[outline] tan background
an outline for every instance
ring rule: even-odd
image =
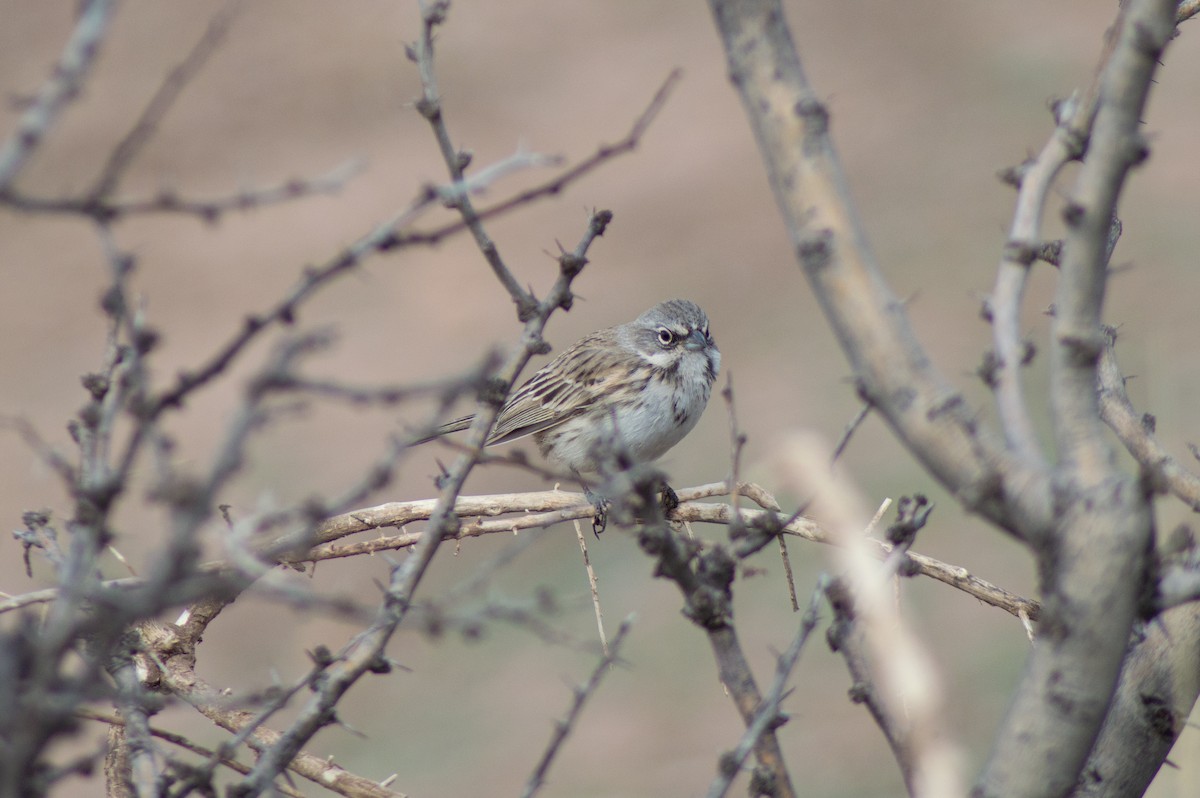
[[[573,247],[591,207],[612,208],[616,219],[575,286],[583,300],[547,330],[556,348],[674,295],[703,304],[735,385],[749,474],[773,490],[781,486],[763,462],[787,431],[806,426],[834,439],[857,409],[846,367],[791,255],[706,8],[698,2],[456,0],[439,39],[438,66],[451,133],[483,166],[524,146],[576,160],[622,135],[672,67],[686,76],[639,150],[573,186],[562,196],[489,225],[517,276],[542,293],[554,277],[556,241]],[[147,218],[119,224],[118,240],[137,257],[136,285],[165,340],[154,364],[160,381],[211,353],[246,313],[269,306],[309,263],[321,263],[445,174],[429,131],[410,105],[419,88],[402,46],[418,33],[415,2],[263,0],[249,3],[222,49],[183,97],[123,184],[126,197],[166,188],[205,197],[324,172],[353,157],[367,167],[342,193],[228,218],[213,228],[187,218]],[[986,422],[995,415],[972,373],[989,342],[978,308],[992,281],[1014,195],[993,174],[1039,148],[1051,129],[1045,103],[1088,80],[1113,5],[1082,1],[961,3],[812,0],[788,6],[805,65],[832,113],[833,132],[874,246],[938,365],[968,392]],[[310,747],[373,779],[399,773],[393,787],[416,796],[515,795],[593,660],[498,623],[478,642],[400,633],[389,653],[413,670],[360,683],[339,712],[365,739],[331,728]],[[700,794],[740,731],[702,635],[681,619],[675,589],[650,577],[650,565],[627,535],[614,531],[592,547],[609,625],[637,613],[624,667],[610,674],[553,768],[545,796],[679,796]],[[1193,22],[1170,50],[1146,120],[1154,155],[1134,177],[1120,209],[1126,230],[1115,260],[1133,267],[1113,280],[1108,320],[1123,325],[1120,352],[1138,406],[1158,414],[1158,430],[1179,456],[1200,436],[1195,263],[1200,107],[1194,100],[1200,48]],[[465,236],[435,249],[378,256],[306,305],[301,324],[336,326],[342,343],[310,371],[363,384],[451,375],[518,331],[510,304]],[[0,213],[0,413],[20,413],[65,448],[64,422],[84,401],[77,376],[99,366],[105,326],[97,305],[107,269],[87,223]],[[130,1],[123,4],[92,81],[19,183],[28,192],[50,197],[82,189],[165,73],[200,34],[216,4]],[[848,676],[821,639],[814,639],[800,662],[781,740],[804,794],[830,796],[898,794],[901,782],[866,711],[847,701]],[[954,724],[977,767],[1028,646],[1016,621],[937,584],[905,585],[907,614],[941,661]],[[315,408],[264,433],[228,502],[241,509],[338,492],[381,452],[383,435],[422,414]],[[1031,595],[1034,572],[1022,549],[961,514],[872,419],[853,442],[846,461],[872,499],[924,490],[940,504],[916,548]],[[244,598],[215,623],[202,648],[201,673],[217,684],[251,688],[302,674],[305,647],[342,644],[354,629]],[[36,89],[66,40],[74,4],[0,0],[0,95],[13,99]],[[519,602],[543,584],[563,600],[558,626],[586,641],[595,634],[572,530],[558,527],[496,579],[489,596]],[[736,610],[762,680],[795,631],[776,558],[759,557],[768,576],[738,583]],[[23,509],[68,506],[55,480],[11,434],[0,435],[0,518],[14,528]],[[237,397],[237,378],[197,396],[171,425],[188,468],[205,469]],[[726,409],[715,401],[696,431],[663,461],[677,486],[722,479],[728,471]],[[499,537],[442,553],[420,595],[432,600],[512,541]],[[371,600],[388,564],[383,557],[320,567],[314,589]],[[1200,789],[1199,734],[1188,729],[1152,795],[1195,795]],[[161,537],[158,514],[127,507],[120,513],[120,542],[134,562]],[[429,497],[436,450],[418,452],[379,501]],[[541,488],[537,479],[505,468],[476,475],[470,492]],[[1050,268],[1038,265],[1028,307],[1028,330],[1039,335],[1054,282]],[[794,544],[801,592],[809,592],[826,552]],[[5,544],[0,591],[28,590],[15,544]],[[495,188],[495,198],[541,177],[525,174]],[[268,352],[262,344],[248,354],[239,376]],[[0,109],[0,130],[10,131],[15,112]],[[1044,388],[1044,370],[1035,363],[1031,390]],[[1185,517],[1166,507],[1164,528]]]

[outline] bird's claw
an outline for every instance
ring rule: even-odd
[[[660,502],[664,515],[668,515],[680,505],[680,501],[678,496],[674,489],[664,481],[661,488]]]
[[[599,496],[585,486],[584,490],[586,499],[592,503],[594,512],[593,516],[592,525],[594,535],[599,538],[600,534],[605,531],[608,520],[608,511],[610,503],[608,499]]]

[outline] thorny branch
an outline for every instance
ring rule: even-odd
[[[817,588],[813,593],[797,634],[789,648],[777,659],[775,680],[735,749],[721,756],[717,776],[711,784],[706,798],[723,798],[761,735],[768,729],[782,724],[787,719],[779,711],[780,704],[785,697],[787,682],[809,637],[819,623],[819,610],[821,598],[826,589],[825,579],[821,576]]]
[[[1156,422],[1153,416],[1136,412],[1125,388],[1125,379],[1116,360],[1115,347],[1117,336],[1115,328],[1105,327],[1106,342],[1098,367],[1098,385],[1100,417],[1116,435],[1126,449],[1136,460],[1153,483],[1168,490],[1195,511],[1200,511],[1200,477],[1164,448],[1155,435]]]
[[[261,755],[233,791],[253,795],[269,787],[285,766],[345,795],[396,795],[300,751],[300,745],[333,719],[333,704],[363,671],[385,669],[381,645],[406,613],[422,571],[397,567],[392,587],[365,634],[255,715],[233,716],[191,670],[200,624],[190,642],[166,626],[143,622],[141,643],[117,645],[140,620],[182,603],[229,600],[257,580],[278,598],[351,615],[359,610],[287,589],[270,569],[271,563],[311,543],[310,533],[325,516],[359,503],[388,482],[405,442],[393,439],[378,462],[342,497],[230,521],[226,561],[198,566],[198,532],[213,516],[218,493],[240,469],[249,439],[277,415],[267,403],[274,396],[312,394],[361,403],[395,403],[416,395],[442,396],[444,406],[465,389],[492,398],[513,380],[530,355],[546,349],[540,333],[552,311],[571,306],[570,282],[585,266],[587,250],[612,218],[608,212],[594,213],[579,247],[561,255],[559,278],[543,301],[533,300],[519,351],[496,375],[492,361],[462,379],[428,386],[362,388],[306,378],[295,368],[300,358],[329,343],[321,334],[286,339],[251,380],[207,473],[183,476],[161,419],[180,409],[192,394],[227,374],[231,365],[271,326],[293,324],[304,302],[373,253],[426,244],[462,229],[455,225],[407,238],[411,223],[442,201],[470,207],[470,198],[512,171],[555,162],[526,151],[465,177],[460,166],[447,187],[424,186],[410,204],[325,263],[305,271],[295,287],[272,307],[250,317],[225,345],[161,390],[151,388],[148,364],[159,339],[129,288],[136,261],[119,246],[112,226],[122,215],[182,211],[213,222],[221,213],[337,188],[350,176],[346,169],[322,178],[211,200],[188,200],[168,191],[146,201],[111,197],[168,110],[215,49],[230,20],[230,10],[218,15],[188,57],[167,77],[126,136],[106,159],[92,188],[79,197],[44,199],[17,193],[13,181],[87,75],[115,4],[94,0],[83,5],[76,30],[57,69],[0,151],[0,203],[20,211],[70,213],[92,218],[108,259],[112,277],[102,305],[110,321],[109,347],[102,369],[84,378],[90,400],[70,427],[79,450],[78,463],[54,450],[22,419],[4,419],[59,476],[76,504],[64,531],[45,513],[28,514],[20,537],[28,553],[44,553],[62,587],[6,598],[0,611],[50,604],[38,636],[30,628],[3,634],[5,652],[24,651],[38,665],[29,672],[36,681],[59,671],[54,663],[71,653],[75,639],[90,639],[95,656],[54,689],[74,692],[62,705],[113,697],[98,673],[107,666],[118,686],[122,725],[114,730],[113,790],[125,784],[141,795],[156,794],[172,758],[162,759],[155,752],[140,667],[159,673],[175,695],[192,700]],[[112,527],[112,512],[129,492],[135,465],[147,456],[155,459],[151,500],[167,509],[167,543],[140,577],[99,580],[97,563],[120,530]],[[36,783],[25,778],[38,761],[40,746],[71,725],[70,711],[38,714],[20,708],[43,688],[6,679],[0,697],[22,720],[22,734],[0,754],[0,792],[14,792],[17,783],[36,791],[72,772],[72,767],[42,770]],[[481,221],[557,193],[590,170],[635,147],[665,98],[665,86],[618,146],[605,148],[551,181],[480,213],[470,225],[478,233]],[[322,690],[287,730],[269,734],[262,723],[302,686],[314,683],[319,672]],[[479,453],[477,445],[457,463],[431,526],[440,533],[455,526],[448,508]],[[214,755],[211,767],[193,771],[191,783],[203,790],[221,756]],[[436,534],[429,534],[428,556],[436,549]]]
[[[35,152],[68,103],[76,98],[98,55],[116,6],[116,0],[88,0],[80,6],[75,27],[49,79],[43,85],[18,122],[16,128],[0,147],[0,200],[4,199],[30,156]]]
[[[823,517],[828,518],[831,535],[841,544],[834,550],[844,585],[828,592],[837,617],[830,639],[835,648],[848,642],[853,633],[846,628],[857,623],[865,648],[857,656],[869,665],[869,675],[854,672],[856,683],[862,678],[870,690],[876,691],[876,704],[872,710],[893,747],[910,795],[932,798],[952,798],[966,793],[962,770],[963,757],[947,728],[943,695],[931,658],[901,617],[888,589],[892,577],[887,568],[880,568],[862,534],[867,516],[852,488],[829,471],[824,447],[811,436],[796,436],[781,452],[781,468],[795,489],[806,488],[816,494]],[[907,518],[909,525],[924,523],[918,509]]]
[[[27,552],[40,551],[53,566],[63,587],[6,598],[0,613],[49,602],[42,640],[25,627],[3,638],[7,648],[26,650],[37,667],[52,671],[80,636],[89,636],[97,650],[121,652],[87,665],[74,688],[83,700],[116,700],[128,782],[141,796],[158,794],[163,773],[176,762],[156,748],[151,737],[186,746],[148,723],[154,709],[140,683],[139,667],[234,736],[217,750],[192,749],[210,761],[190,774],[187,789],[208,790],[217,765],[228,765],[244,775],[232,794],[251,795],[273,788],[284,768],[347,796],[397,796],[381,784],[347,773],[301,748],[321,727],[335,722],[339,697],[364,673],[390,669],[383,647],[398,624],[419,607],[412,598],[427,565],[443,540],[542,526],[592,515],[592,506],[574,494],[554,492],[493,497],[460,497],[466,474],[482,460],[481,448],[504,388],[511,386],[531,355],[545,350],[542,331],[551,312],[572,305],[571,284],[612,215],[599,211],[576,250],[562,253],[559,278],[542,301],[517,283],[482,226],[484,220],[560,190],[606,160],[635,148],[679,76],[673,72],[626,137],[541,185],[478,211],[470,198],[510,171],[557,162],[524,152],[468,175],[469,155],[456,149],[445,126],[432,60],[434,33],[448,11],[446,2],[422,2],[422,36],[412,52],[423,77],[419,111],[430,121],[450,171],[449,184],[423,188],[409,206],[303,277],[283,300],[256,316],[208,359],[160,392],[151,391],[146,368],[158,337],[133,302],[126,280],[136,264],[114,240],[112,222],[126,213],[183,212],[213,221],[223,212],[338,188],[349,175],[338,174],[208,201],[182,199],[170,192],[139,202],[110,198],[133,160],[213,48],[229,20],[219,15],[191,54],[167,79],[100,171],[93,188],[80,198],[40,199],[16,193],[15,179],[89,72],[115,4],[87,0],[59,65],[0,149],[0,203],[22,211],[75,213],[94,218],[112,269],[112,286],[104,301],[113,331],[104,368],[84,380],[91,400],[71,429],[80,450],[78,466],[52,448],[22,419],[7,421],[60,477],[76,502],[65,542],[49,516],[30,514],[20,535]],[[253,379],[209,473],[184,480],[174,468],[170,440],[157,423],[203,386],[213,383],[268,327],[291,324],[307,297],[373,253],[431,243],[466,228],[525,321],[520,350],[497,371],[492,362],[452,384],[365,388],[305,378],[294,368],[298,359],[322,344],[315,335],[286,340]],[[473,389],[485,395],[469,440],[443,481],[439,499],[369,508],[326,520],[328,513],[354,505],[386,483],[405,443],[396,439],[368,474],[342,498],[231,522],[229,561],[195,566],[196,534],[212,514],[218,491],[239,469],[248,439],[271,418],[265,400],[279,394],[310,394],[360,403],[392,404],[419,394],[447,395]],[[788,674],[816,620],[811,609],[768,694],[760,697],[734,632],[730,589],[737,563],[786,533],[825,543],[840,543],[807,519],[784,515],[765,490],[738,482],[740,443],[730,395],[734,471],[729,482],[679,492],[684,502],[666,518],[649,518],[638,540],[684,595],[688,615],[708,633],[721,673],[748,727],[713,788],[722,794],[752,747],[760,756],[753,786],[786,796],[792,789],[773,733]],[[366,630],[337,654],[320,650],[304,677],[247,712],[195,676],[195,646],[224,603],[256,580],[270,586],[272,563],[295,564],[398,548],[417,550],[394,570],[381,605]],[[1057,137],[1021,176],[1021,197],[994,302],[1004,319],[996,325],[997,352],[1015,376],[1020,343],[1014,321],[1028,267],[1026,245],[1035,241],[1051,180],[1087,134],[1097,100],[1091,94],[1060,107]],[[114,535],[111,512],[128,487],[135,458],[148,449],[162,477],[155,496],[172,513],[168,548],[146,577],[100,581],[95,564]],[[1110,355],[1099,363],[1100,409],[1138,461],[1181,497],[1196,497],[1195,476],[1161,452],[1145,419],[1135,419]],[[1020,616],[1036,618],[1041,608],[955,568],[907,550],[911,539],[892,544],[869,538],[848,546],[875,560],[891,558]],[[978,443],[955,487],[966,492],[968,504],[1016,530],[1018,516],[1036,517],[1041,507],[1004,508],[980,486],[993,476],[974,468],[991,457],[990,445],[964,423],[957,442]],[[1018,383],[1002,379],[996,393],[1008,447],[1037,472],[1042,464]],[[625,627],[557,730],[529,784],[535,792],[560,744],[617,650]],[[1161,573],[1157,610],[1197,597],[1193,561]],[[918,404],[929,422],[961,422],[958,397],[944,393],[932,374]],[[730,526],[729,546],[683,540],[664,521],[709,521]],[[314,694],[290,728],[277,732],[264,725],[289,699],[311,688]],[[868,375],[859,382],[868,409],[877,408],[897,427],[906,424],[883,400],[880,375]],[[440,201],[458,209],[459,220],[426,233],[409,227]],[[345,544],[346,534],[427,521],[422,531]],[[138,621],[163,609],[203,598],[175,625]],[[48,738],[69,728],[71,716],[31,719]],[[229,752],[244,742],[261,755],[253,767],[233,764]],[[824,252],[819,241],[805,237],[806,266],[817,272]],[[811,103],[792,108],[809,122],[820,122],[823,109]],[[944,479],[955,458],[924,452]],[[697,502],[735,487],[731,505]],[[1177,22],[1191,17],[1200,5],[1189,0],[1177,6]],[[131,438],[117,438],[118,419],[135,418]],[[16,683],[0,686],[7,706],[25,685]],[[13,749],[11,761],[34,761],[37,751]],[[98,663],[111,673],[116,690],[100,685]],[[904,769],[927,781],[930,770],[917,763]],[[110,614],[82,615],[78,609],[90,603]],[[739,495],[759,503],[760,511],[739,507]],[[1012,497],[1021,484],[990,488]],[[264,545],[265,533],[289,529]],[[37,783],[42,789],[69,768]]]
[[[94,205],[105,199],[113,192],[135,158],[154,135],[158,127],[183,92],[220,46],[241,7],[241,0],[227,0],[226,4],[210,20],[204,32],[182,61],[169,71],[131,128],[111,151],[87,196],[86,201]]]
[[[164,189],[145,199],[94,199],[86,197],[41,198],[22,193],[0,194],[0,202],[21,212],[81,215],[109,221],[127,216],[159,214],[180,214],[194,216],[208,223],[217,223],[225,213],[248,211],[272,205],[290,202],[310,196],[336,194],[365,169],[362,162],[351,160],[323,174],[305,178],[292,178],[275,185],[245,189],[233,194],[205,199],[180,195],[176,190]]]
[[[632,625],[632,619],[627,618],[621,624],[612,640],[608,642],[606,651],[594,669],[587,682],[573,690],[573,701],[565,717],[555,723],[554,731],[547,746],[529,778],[522,794],[523,798],[532,798],[544,784],[549,768],[558,752],[573,728],[589,698],[595,693],[603,677],[619,659],[619,650]]]
[[[482,407],[468,435],[474,451],[460,455],[451,468],[425,530],[414,547],[414,553],[401,565],[394,568],[378,616],[370,627],[345,646],[325,674],[320,687],[301,709],[289,729],[263,753],[253,770],[236,788],[247,796],[260,793],[300,750],[311,737],[332,720],[334,707],[347,690],[365,674],[377,668],[386,644],[408,611],[415,590],[442,541],[456,530],[457,522],[451,513],[455,500],[476,460],[501,405],[497,403]],[[522,346],[500,370],[498,377],[507,390],[530,357],[542,347],[541,332],[551,313],[563,304],[569,304],[569,285],[579,269],[565,267],[546,300],[538,303],[536,316],[526,322]],[[610,216],[603,212],[594,216],[587,232],[571,257],[582,267],[588,247],[604,231]]]
[[[591,519],[595,509],[582,494],[556,490],[540,492],[457,497],[453,513],[461,522],[459,530],[449,539],[462,540],[488,534],[511,534],[527,529],[544,528],[575,519]],[[410,548],[420,540],[421,532],[406,532],[354,542],[338,542],[343,538],[364,532],[402,526],[430,519],[437,500],[418,500],[407,502],[395,502],[351,511],[328,519],[319,526],[313,538],[319,542],[305,553],[283,556],[282,561],[296,564]],[[915,574],[927,576],[964,592],[981,601],[1018,617],[1023,614],[1036,622],[1040,611],[1039,603],[1021,597],[971,574],[968,570],[913,551],[905,552]],[[747,483],[738,486],[738,494],[768,509],[741,508],[740,513],[746,527],[765,529],[778,528],[780,533],[823,544],[837,544],[816,522],[806,518],[791,519],[778,510],[776,500],[759,486]],[[698,500],[729,493],[727,483],[723,482],[676,490],[682,504],[669,515],[668,520],[731,525],[734,517],[731,505]],[[0,613],[52,600],[58,590],[45,589],[0,600]],[[893,544],[874,538],[865,538],[877,558],[884,561],[894,549]],[[104,581],[105,589],[124,590],[145,583],[136,577]],[[221,563],[208,563],[203,569],[219,573]]]

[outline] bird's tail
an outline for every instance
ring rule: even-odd
[[[410,445],[414,446],[426,443],[447,434],[460,431],[468,428],[474,420],[474,415],[468,415],[439,426],[433,433],[429,435],[414,441]]]

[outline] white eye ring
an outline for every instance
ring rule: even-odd
[[[675,338],[674,334],[667,328],[663,327],[658,329],[657,336],[659,343],[664,346],[669,346],[674,342]]]

